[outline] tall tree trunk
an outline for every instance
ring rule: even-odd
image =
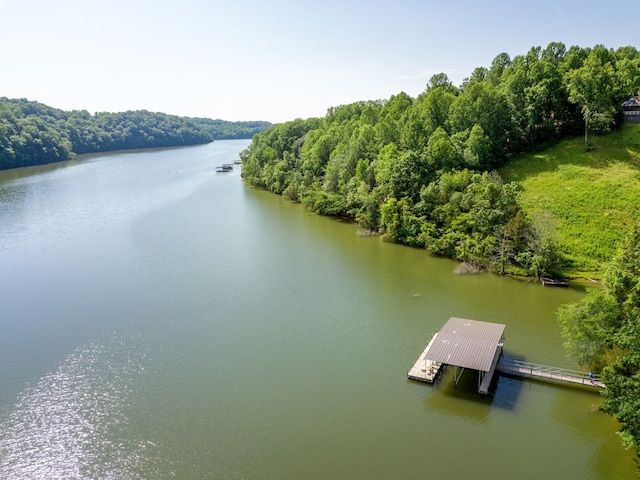
[[[587,108],[587,110],[584,117],[585,119],[585,150],[588,150],[588,123],[589,111]]]

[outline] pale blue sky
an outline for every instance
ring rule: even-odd
[[[639,1],[556,1],[371,0],[306,2],[302,0],[274,0],[261,2],[253,0],[100,0],[0,0],[0,41],[3,63],[0,69],[0,96],[35,100],[64,110],[113,111],[143,109],[181,115],[240,120],[266,120],[274,122],[324,115],[328,107],[361,100],[385,99],[402,91],[417,97],[433,73],[444,72],[458,86],[477,66],[489,67],[493,58],[503,51],[512,57],[525,53],[533,46],[545,46],[554,41],[588,48],[600,43],[611,49],[630,44],[640,49]]]

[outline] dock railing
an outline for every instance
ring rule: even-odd
[[[600,375],[591,373],[543,365],[515,360],[505,360],[503,357],[497,365],[497,370],[506,373],[510,373],[518,375],[523,375],[573,383],[575,384],[592,385],[604,388]]]

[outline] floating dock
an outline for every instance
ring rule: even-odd
[[[545,277],[541,277],[540,280],[543,286],[549,286],[568,287],[569,285],[569,280],[567,279],[554,279]]]
[[[408,373],[408,378],[414,380],[433,384],[438,378],[445,366],[444,364],[428,359],[426,355],[432,345],[438,334],[436,332],[424,350]]]
[[[408,372],[408,379],[434,384],[446,366],[455,367],[454,385],[457,386],[465,369],[476,370],[478,374],[478,392],[485,395],[489,393],[489,389],[496,371],[502,374],[523,377],[530,377],[545,381],[562,382],[602,389],[606,387],[599,375],[577,371],[514,360],[507,360],[502,358],[505,325],[451,317],[439,332],[435,333],[422,353]]]
[[[470,369],[478,371],[478,388],[480,393],[487,393],[502,351],[505,325],[487,322],[451,317],[441,329],[433,337],[408,374],[409,379],[430,383],[435,381],[446,364],[456,367],[454,380],[456,387],[465,369]],[[462,369],[458,375],[458,368]]]

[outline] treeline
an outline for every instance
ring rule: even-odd
[[[261,121],[243,121],[233,122],[217,119],[199,118],[187,118],[197,125],[201,127],[210,134],[215,140],[220,139],[250,139],[256,134],[266,130],[272,126],[271,122]]]
[[[549,221],[543,216],[528,219],[519,206],[517,185],[503,182],[495,170],[516,154],[537,149],[566,137],[584,133],[586,123],[590,132],[604,132],[623,122],[622,103],[640,87],[640,54],[634,46],[611,50],[599,45],[593,48],[569,47],[556,42],[512,58],[504,52],[496,57],[489,68],[479,67],[457,88],[445,74],[434,75],[417,99],[402,92],[385,101],[366,101],[330,108],[325,117],[287,122],[257,135],[243,155],[243,178],[248,182],[299,201],[316,213],[352,218],[366,230],[381,233],[391,240],[500,271],[510,270],[537,276],[557,276],[562,268],[562,258],[554,242]]]
[[[93,115],[85,110],[68,112],[50,107],[41,103],[20,99],[0,98],[0,169],[4,169],[49,163],[71,159],[76,154],[143,148],[165,147],[205,143],[213,141],[211,135],[199,126],[181,117],[145,111],[130,111],[119,113],[97,113]]]
[[[68,160],[77,154],[144,148],[168,147],[208,143],[215,139],[232,138],[249,138],[256,131],[263,130],[270,125],[266,122],[224,122],[219,120],[195,119],[145,111],[128,111],[120,113],[97,113],[93,115],[85,110],[64,111],[33,101],[0,97],[0,169],[4,169],[36,165]]]

